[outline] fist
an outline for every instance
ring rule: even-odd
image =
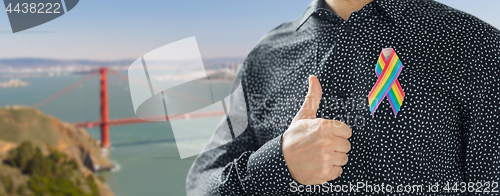
[[[347,139],[351,137],[352,133],[351,129],[344,123],[340,121],[316,118],[316,114],[319,106],[322,94],[322,89],[318,79],[314,76],[309,76],[309,89],[303,105],[296,115],[288,128],[283,135],[282,140],[282,151],[289,170],[293,178],[298,182],[305,185],[321,184],[328,181],[338,178],[343,171],[341,166],[345,165],[348,161],[347,153],[351,147],[350,143]]]

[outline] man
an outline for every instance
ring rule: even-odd
[[[397,194],[426,195],[499,194],[500,166],[500,31],[472,16],[431,0],[314,0],[300,19],[282,24],[267,34],[250,53],[240,69],[241,95],[231,99],[229,106],[244,105],[246,109],[235,113],[248,117],[248,125],[239,136],[217,148],[200,154],[192,167],[187,180],[187,195],[345,195]],[[217,143],[215,136],[211,143]]]

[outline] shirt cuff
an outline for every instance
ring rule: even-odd
[[[288,191],[290,187],[290,183],[294,182],[294,181],[289,171],[283,155],[281,145],[282,135],[281,135],[269,141],[262,146],[250,156],[248,163],[248,173],[250,173],[254,186],[258,192],[271,193],[283,193]]]

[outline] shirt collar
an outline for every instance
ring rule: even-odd
[[[410,0],[374,0],[377,5],[390,17],[392,21],[396,23],[400,23],[404,15],[404,11],[406,10],[407,6],[404,6],[408,4]],[[325,3],[326,5],[325,0],[313,0],[309,5],[306,10],[305,12],[300,19],[300,22],[297,26],[296,30],[297,30],[310,18],[312,14],[320,9],[324,9]]]
[[[401,23],[404,19],[406,9],[410,6],[411,6],[410,3],[414,0],[374,0],[377,5],[382,8],[387,15],[396,23]],[[321,0],[319,1],[323,1],[325,0]]]

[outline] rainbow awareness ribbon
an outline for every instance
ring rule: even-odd
[[[399,111],[403,101],[405,95],[397,78],[400,74],[403,68],[403,65],[400,60],[393,48],[384,48],[381,52],[376,65],[375,70],[378,79],[376,83],[373,87],[368,95],[368,99],[371,113],[372,117],[373,117],[376,110],[386,96],[389,102],[392,107],[395,117]]]

